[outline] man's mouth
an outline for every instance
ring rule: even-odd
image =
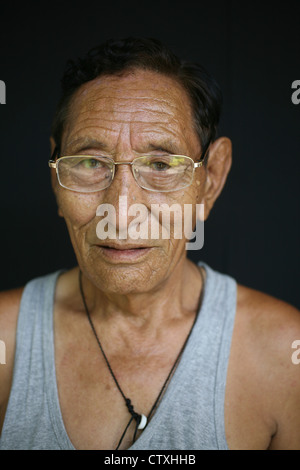
[[[146,255],[149,251],[154,248],[148,246],[148,247],[144,246],[127,244],[103,244],[101,245],[97,245],[101,251],[105,258],[121,262],[128,262],[133,261],[142,257]]]
[[[101,247],[111,249],[119,250],[124,251],[138,249],[146,249],[151,247],[142,246],[142,245],[124,244],[115,244],[109,243],[111,244],[104,244],[98,245]]]

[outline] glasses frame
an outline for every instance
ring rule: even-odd
[[[183,187],[178,189],[164,190],[159,190],[147,188],[143,186],[138,182],[134,171],[133,170],[132,166],[136,160],[141,159],[139,158],[154,156],[152,155],[143,155],[134,159],[130,162],[122,162],[114,161],[111,157],[101,156],[101,158],[104,158],[110,161],[113,165],[112,170],[112,178],[110,184],[106,187],[101,189],[90,191],[80,191],[76,189],[72,189],[65,186],[61,183],[58,172],[58,161],[65,158],[76,157],[93,157],[89,155],[70,155],[62,156],[58,157],[59,153],[59,148],[56,146],[51,156],[51,158],[48,162],[48,166],[56,170],[56,173],[59,184],[64,188],[68,190],[77,192],[82,193],[94,193],[108,188],[112,183],[114,179],[115,175],[115,170],[117,165],[130,165],[133,176],[138,186],[148,191],[157,192],[171,192],[178,191],[184,189],[192,184],[195,169],[203,166],[207,153],[210,143],[210,141],[205,148],[198,162],[194,162],[192,158],[184,155],[170,155],[168,156],[184,157],[190,159],[194,164],[192,177],[191,182]]]

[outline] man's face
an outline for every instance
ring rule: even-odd
[[[144,155],[174,154],[185,155],[197,160],[201,154],[201,146],[194,128],[191,106],[185,90],[173,79],[151,71],[138,70],[121,76],[110,76],[100,77],[82,86],[73,98],[62,141],[61,155],[97,155],[108,156],[119,162],[131,162],[134,158]],[[164,193],[148,191],[139,187],[133,176],[130,165],[117,165],[114,180],[108,188],[95,193],[79,193],[62,188],[54,178],[54,185],[60,213],[65,219],[80,267],[95,285],[104,291],[117,293],[144,292],[161,285],[173,272],[177,264],[186,257],[185,238],[175,239],[171,226],[171,238],[148,239],[144,240],[118,239],[118,234],[126,217],[128,226],[132,218],[126,213],[131,204],[142,203],[150,213],[152,204],[180,204],[183,209],[184,204],[196,204],[202,201],[206,171],[202,168],[196,169],[192,185],[182,190]],[[117,240],[102,240],[97,237],[96,228],[100,218],[96,214],[97,207],[102,204],[111,204],[115,207]],[[120,196],[128,204],[119,206]]]

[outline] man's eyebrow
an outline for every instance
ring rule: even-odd
[[[77,153],[78,151],[82,151],[93,148],[104,151],[108,149],[108,146],[102,141],[100,141],[96,139],[88,137],[83,137],[85,138],[79,138],[70,142],[66,144],[65,151],[64,153]]]
[[[67,143],[64,149],[64,155],[70,154],[69,155],[91,149],[95,149],[101,151],[109,151],[109,146],[104,142],[100,140],[94,138],[88,137],[81,137],[71,141]],[[172,154],[182,154],[181,146],[174,141],[169,139],[164,140],[150,141],[144,148],[144,153],[146,154],[153,151],[159,151],[163,153]]]
[[[163,153],[174,154],[179,154],[183,152],[178,149],[180,148],[175,142],[168,140],[167,140],[155,143],[149,143],[147,146],[147,150],[150,151],[162,151]]]

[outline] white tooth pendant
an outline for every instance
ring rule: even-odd
[[[143,430],[146,427],[147,423],[147,417],[145,415],[141,414],[141,418],[138,428],[139,430]]]

